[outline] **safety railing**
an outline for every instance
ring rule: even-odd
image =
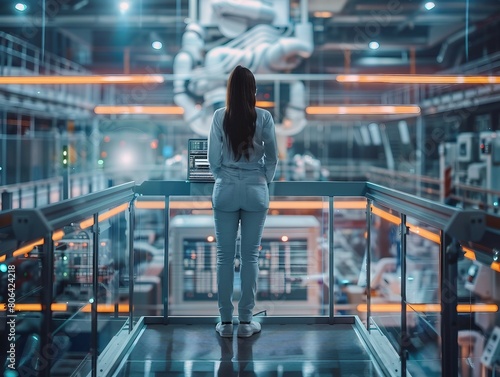
[[[273,182],[270,187],[272,199],[261,246],[258,304],[261,322],[363,323],[361,334],[388,375],[401,376],[411,375],[446,376],[457,375],[476,363],[478,369],[487,367],[481,361],[481,348],[498,316],[499,299],[491,288],[497,284],[500,268],[496,243],[500,233],[500,219],[477,210],[460,210],[367,182]],[[17,209],[0,213],[0,248],[2,317],[15,342],[3,346],[2,355],[7,355],[4,367],[36,371],[41,376],[66,376],[77,371],[83,375],[105,375],[113,371],[146,320],[168,323],[189,322],[192,317],[216,318],[215,253],[210,197],[213,184],[178,181],[147,181],[138,186],[129,183],[77,198],[33,209]],[[474,319],[475,312],[489,319],[489,325],[479,332]]]
[[[66,179],[61,176],[53,178],[22,183],[0,186],[0,210],[4,210],[25,208],[32,208],[58,202],[64,199],[67,191],[68,198],[72,198],[102,190],[108,187],[108,181],[102,172],[93,172],[92,174],[86,173],[80,173],[68,175]],[[63,185],[68,186],[65,191]]]

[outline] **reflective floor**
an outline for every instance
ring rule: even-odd
[[[324,324],[302,325],[293,324],[281,325],[265,324],[261,333],[248,338],[221,338],[215,331],[215,326],[204,324],[194,325],[149,325],[141,336],[115,376],[123,377],[140,376],[148,377],[207,376],[277,376],[292,376],[315,377],[338,376],[353,377],[364,376],[373,377],[382,375],[376,367],[352,325],[342,324],[328,325]]]

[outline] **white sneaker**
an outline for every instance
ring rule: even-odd
[[[222,338],[223,337],[232,337],[233,335],[233,324],[222,324],[222,322],[219,322],[216,326],[216,330]]]
[[[257,333],[261,331],[261,327],[260,323],[253,321],[252,320],[249,324],[245,323],[245,324],[240,323],[238,326],[237,336],[240,337],[249,337],[256,333]]]

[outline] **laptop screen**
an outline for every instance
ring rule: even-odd
[[[213,182],[214,178],[212,174],[209,169],[208,156],[208,139],[188,139],[188,175],[187,180],[194,182]]]

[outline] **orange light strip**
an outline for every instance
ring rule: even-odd
[[[17,257],[20,255],[31,253],[36,246],[39,246],[44,244],[43,238],[41,238],[21,247],[13,252],[12,255],[13,257]],[[58,230],[52,234],[52,240],[54,241],[58,241],[64,237],[64,231],[62,230]]]
[[[494,304],[457,304],[457,312],[463,313],[478,312],[485,312],[494,313],[499,311],[498,305]],[[388,313],[396,313],[401,311],[401,304],[391,303],[389,304],[373,304],[369,307],[371,312]],[[441,312],[441,304],[407,304],[407,311],[426,312]],[[359,312],[367,312],[367,304],[360,304],[356,307]]]
[[[464,255],[467,258],[471,260],[476,260],[475,253],[472,249],[462,246],[462,250],[465,252]]]
[[[384,115],[403,114],[416,115],[420,114],[420,107],[410,105],[406,106],[394,105],[351,105],[349,106],[310,106],[306,108],[306,113],[310,115]]]
[[[271,108],[275,106],[275,103],[272,101],[256,101],[256,106],[258,107],[267,108]]]
[[[372,214],[376,215],[396,225],[400,225],[401,222],[400,218],[394,215],[380,209],[372,206],[371,210]]]
[[[475,251],[467,247],[462,246],[462,250],[465,252],[464,255],[467,258],[471,260],[476,260],[475,253]],[[491,269],[495,271],[500,272],[500,262],[492,262],[490,266]]]
[[[113,304],[98,304],[97,307],[97,312],[104,313],[114,313],[115,311],[115,305]],[[123,313],[128,313],[129,311],[129,305],[127,304],[118,304],[118,312]],[[91,312],[91,304],[88,304],[83,307],[81,311],[87,313]]]
[[[419,236],[427,239],[438,244],[440,244],[441,239],[439,234],[437,234],[425,229],[423,229],[417,226],[407,222],[406,225],[409,229],[410,233],[413,233]],[[400,218],[394,215],[380,209],[372,206],[372,213],[396,225],[400,226]]]
[[[42,305],[40,304],[15,304],[15,310],[18,311],[28,311],[26,312],[38,311],[38,312],[42,310]],[[64,312],[68,310],[68,305],[65,303],[52,303],[51,306],[51,310],[54,311],[60,311]],[[0,311],[6,311],[6,307],[7,307],[5,303],[1,303],[0,306]]]
[[[328,203],[317,201],[270,201],[270,209],[328,209]],[[212,203],[209,201],[171,201],[169,207],[172,209],[212,209]],[[359,201],[340,201],[334,202],[334,209],[366,209],[366,201],[361,200]],[[164,209],[166,204],[162,201],[136,201],[136,208],[145,209]]]
[[[2,255],[1,257],[0,255],[0,262],[4,262],[6,259],[6,255]]]
[[[40,312],[42,309],[42,305],[37,303],[33,304],[15,304],[15,310],[21,312]],[[111,313],[115,312],[114,304],[98,304],[97,311],[103,313]],[[51,307],[51,311],[64,312],[68,311],[68,304],[64,303],[52,303]],[[123,313],[129,313],[129,304],[118,304],[118,312]],[[91,312],[91,304],[87,304],[82,308],[82,312]],[[6,311],[7,305],[6,303],[0,303],[0,311]]]
[[[107,115],[118,114],[133,114],[156,115],[180,115],[184,114],[184,109],[180,107],[176,106],[144,106],[140,105],[134,106],[109,106],[99,105],[94,108],[94,112],[97,114]]]
[[[413,233],[429,240],[434,242],[438,244],[440,244],[441,240],[440,235],[432,232],[428,230],[413,225],[409,223],[407,223],[407,227],[409,227],[410,234],[411,233]]]
[[[108,219],[124,211],[128,208],[128,203],[125,203],[112,209],[106,212],[99,215],[98,217],[98,221],[100,222]],[[93,225],[94,225],[94,221],[93,217],[82,221],[80,224],[80,229],[85,229]]]
[[[400,84],[500,84],[500,76],[460,76],[426,75],[338,75],[336,79],[338,82],[345,83],[377,83]]]
[[[34,85],[38,84],[45,85],[67,85],[90,84],[147,84],[154,83],[159,84],[164,82],[164,78],[159,75],[91,75],[89,76],[6,76],[0,77],[0,85]]]
[[[331,18],[333,15],[333,13],[328,11],[315,11],[313,14],[314,17],[319,18]]]
[[[36,246],[43,245],[44,243],[44,239],[42,238],[25,245],[13,252],[13,257],[16,257],[31,252]],[[55,231],[52,236],[52,241],[57,241],[63,238],[64,234],[65,234],[63,230],[58,230],[60,231]]]
[[[35,247],[43,244],[44,242],[44,240],[43,239],[39,239],[37,240],[32,242],[21,247],[15,251],[13,253],[14,258],[15,257],[31,252]]]

